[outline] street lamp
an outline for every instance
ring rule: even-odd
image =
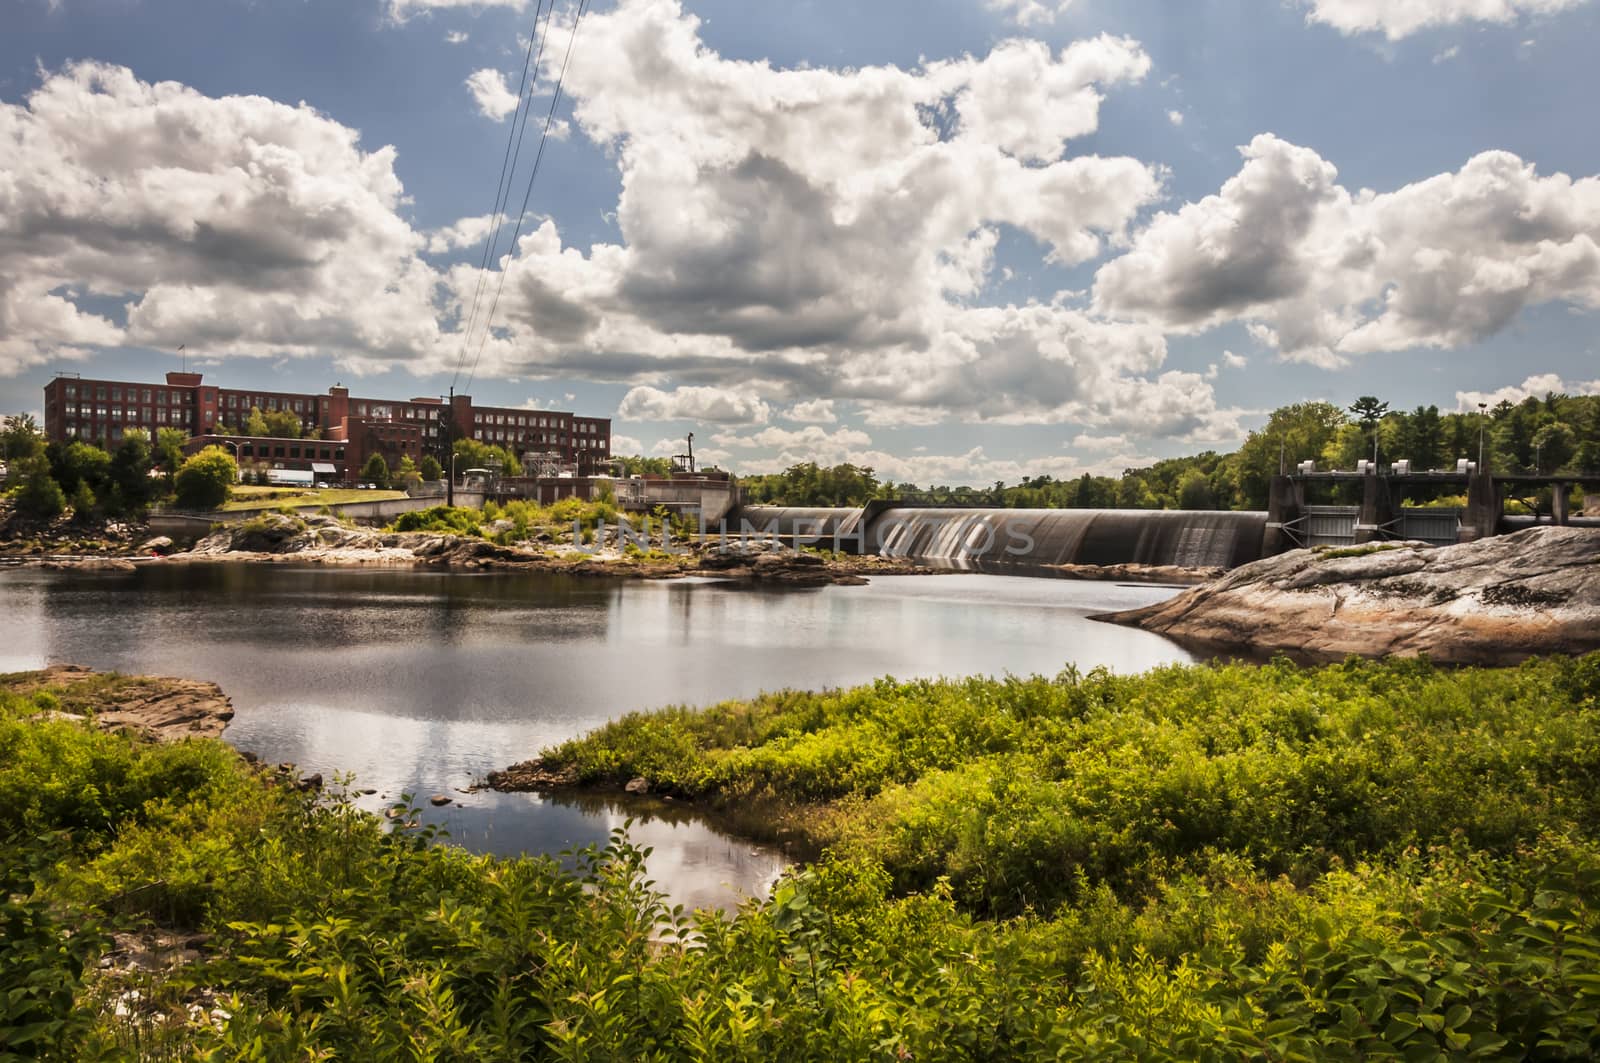
[[[243,483],[243,472],[239,465],[239,444],[228,440],[218,439],[215,445],[226,446],[232,448],[235,459],[236,467],[236,480]]]
[[[1477,404],[1480,412],[1480,442],[1478,460],[1478,469],[1481,474],[1484,470],[1484,452],[1486,415],[1487,403],[1481,402]]]

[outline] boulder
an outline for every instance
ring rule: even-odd
[[[635,777],[625,784],[624,791],[629,794],[640,795],[646,794],[650,792],[650,784],[648,780],[642,777]]]
[[[177,741],[190,737],[218,737],[234,714],[229,701],[215,684],[183,679],[159,677],[132,677],[107,686],[104,691],[95,693],[98,706],[93,717],[96,725],[107,730],[130,731],[156,741]],[[97,674],[92,670],[70,665],[57,665],[45,670],[13,677],[7,688],[22,693],[42,689],[69,693],[72,686]]]
[[[1257,655],[1283,653],[1309,660],[1337,659],[1351,654],[1370,657],[1427,655],[1438,662],[1504,665],[1542,654],[1576,654],[1600,649],[1600,529],[1542,527],[1454,546],[1432,547],[1417,542],[1379,543],[1348,549],[1301,549],[1240,567],[1221,579],[1152,606],[1096,618],[1143,628],[1198,647]]]
[[[157,536],[146,540],[138,546],[138,552],[145,555],[164,555],[172,550],[174,544],[172,538],[165,536]]]

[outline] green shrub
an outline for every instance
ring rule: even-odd
[[[1543,661],[1508,670],[1437,671],[1423,662],[1363,663],[1308,670],[1289,664],[1167,668],[1137,677],[1068,673],[1056,678],[893,683],[820,694],[788,692],[701,710],[629,715],[544,755],[589,783],[644,775],[656,789],[734,809],[756,802],[833,807],[797,820],[813,841],[884,862],[900,890],[928,889],[945,877],[962,903],[980,912],[1014,913],[1032,906],[1049,910],[1102,882],[1124,897],[1144,896],[1162,877],[1221,851],[1248,856],[1266,873],[1311,878],[1327,869],[1459,837],[1482,852],[1510,853],[1546,831],[1584,831],[1600,820],[1600,715],[1593,711],[1600,655],[1576,661]]]
[[[238,481],[238,468],[234,456],[220,446],[209,446],[184,461],[174,479],[176,505],[183,509],[216,510],[228,501],[233,483]]]
[[[687,794],[828,794],[846,825],[837,851],[783,876],[768,899],[692,916],[666,906],[625,834],[564,859],[475,856],[358,811],[337,791],[318,798],[269,784],[217,741],[155,747],[37,714],[89,710],[121,680],[101,677],[46,695],[0,694],[0,698],[0,1058],[883,1060],[1590,1058],[1600,1050],[1600,860],[1592,769],[1600,656],[1494,671],[1437,672],[1423,664],[1170,669],[1144,676],[875,685],[831,694],[784,693],[707,710],[629,717],[568,749],[589,771],[612,777],[644,763]],[[204,927],[210,934],[204,965],[134,977],[94,962],[112,920]]]

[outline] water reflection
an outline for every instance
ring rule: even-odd
[[[403,793],[448,795],[463,803],[426,813],[470,849],[501,852],[550,851],[602,841],[628,811],[465,790],[484,774],[630,711],[675,703],[706,704],[780,688],[845,686],[892,674],[903,678],[986,673],[1055,673],[1068,663],[1128,672],[1188,658],[1182,650],[1155,635],[1086,621],[1085,615],[1161,600],[1170,589],[987,576],[879,577],[869,586],[773,591],[706,582],[621,582],[550,575],[269,566],[148,566],[126,575],[0,571],[0,670],[16,671],[63,660],[106,669],[210,679],[224,687],[238,712],[225,738],[271,761],[291,761],[325,776],[353,772],[355,785],[379,791],[364,801],[375,810]],[[694,895],[695,866],[713,883],[725,876],[747,894],[761,889],[773,865],[705,825],[661,815],[635,826],[634,839],[658,848],[650,869],[680,899]]]

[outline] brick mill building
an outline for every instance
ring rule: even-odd
[[[235,452],[241,464],[264,463],[270,467],[314,472],[319,481],[351,482],[372,453],[381,453],[392,470],[407,456],[416,461],[431,452],[445,464],[446,439],[468,438],[503,447],[548,469],[561,468],[584,476],[603,470],[610,457],[610,420],[553,411],[474,406],[469,396],[401,400],[352,397],[347,388],[335,384],[324,394],[224,388],[204,383],[200,373],[168,372],[164,384],[86,379],[62,374],[45,385],[45,436],[54,442],[89,441],[114,450],[129,428],[145,429],[153,439],[158,428],[176,428],[188,434],[192,451],[217,442]],[[251,437],[238,432],[252,410],[290,412],[300,420],[302,438]]]

